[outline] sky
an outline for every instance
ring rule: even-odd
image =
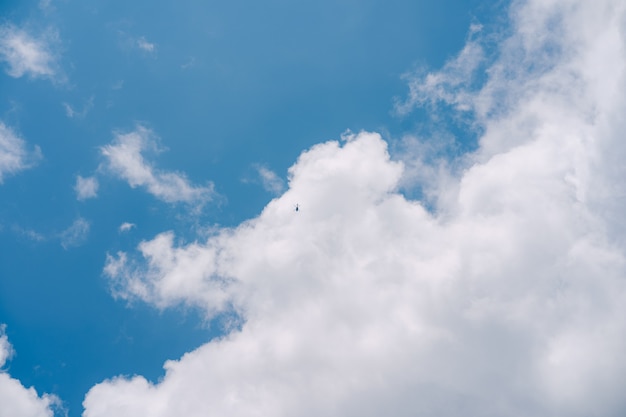
[[[626,221],[626,141],[626,4],[620,0],[412,1],[396,0],[176,2],[40,0],[0,2],[0,417],[350,416],[623,416],[626,412]]]

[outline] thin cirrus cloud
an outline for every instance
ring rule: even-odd
[[[5,24],[0,27],[0,60],[5,63],[7,74],[15,78],[19,78],[26,75],[35,78],[46,78],[59,81],[62,77],[59,68],[57,54],[55,49],[59,42],[58,34],[54,30],[49,30],[38,36],[33,35],[23,28],[19,28],[11,24]]]
[[[5,326],[0,323],[0,402],[1,406],[0,415],[4,416],[19,417],[51,417],[55,410],[62,410],[60,399],[54,395],[46,394],[41,396],[36,392],[34,388],[25,388],[20,381],[11,377],[4,369],[5,364],[12,356],[14,352],[12,347],[5,333]]]
[[[61,244],[64,249],[69,249],[73,247],[77,247],[83,245],[86,241],[88,237],[90,229],[90,223],[85,219],[79,216],[68,228],[64,230],[58,235]]]
[[[255,167],[263,188],[270,193],[277,195],[281,193],[284,189],[285,184],[283,180],[273,171],[266,167],[261,165],[254,166]]]
[[[117,35],[120,43],[120,47],[128,52],[140,50],[149,55],[154,55],[157,51],[157,44],[148,40],[145,36],[137,36],[131,33],[131,29],[127,22],[121,21],[109,24],[109,26]]]
[[[144,36],[137,36],[131,33],[128,26],[124,22],[112,23],[111,26],[118,36],[121,48],[128,52],[142,51],[144,56],[156,57],[158,46],[156,43],[150,41]]]
[[[0,184],[2,184],[5,178],[32,167],[41,159],[42,155],[40,148],[36,146],[32,149],[29,148],[25,141],[21,138],[9,127],[0,121]]]
[[[498,31],[497,54],[483,62],[487,74],[477,87],[474,71],[458,72],[467,57],[467,47],[439,71],[409,75],[410,92],[404,108],[442,103],[471,116],[480,128],[478,148],[457,162],[461,167],[411,177],[432,179],[435,205],[432,211],[396,192],[405,174],[403,163],[392,160],[379,134],[362,132],[341,142],[320,143],[302,154],[290,170],[289,190],[268,204],[259,217],[200,241],[181,245],[171,231],[139,244],[138,254],[121,252],[108,256],[105,269],[117,297],[142,299],[161,308],[183,304],[203,309],[209,319],[224,313],[240,317],[228,334],[164,365],[165,377],[153,384],[141,376],[112,378],[93,387],[84,399],[85,417],[152,415],[164,417],[193,413],[199,415],[344,416],[484,415],[495,416],[624,416],[626,375],[626,243],[624,237],[626,129],[626,40],[623,35],[626,4],[618,0],[595,2],[530,0],[511,4],[509,30]],[[476,50],[495,35],[474,33],[467,42]],[[307,208],[294,212],[294,201]]]
[[[15,234],[28,239],[34,242],[58,241],[65,250],[83,245],[87,240],[90,231],[91,225],[89,221],[79,216],[65,229],[59,232],[43,233],[38,232],[32,229],[24,228],[18,225],[13,225],[12,229]]]
[[[137,226],[133,223],[125,222],[119,226],[119,232],[122,233],[128,232]]]
[[[15,233],[34,242],[42,242],[47,240],[47,237],[43,234],[32,229],[28,229],[21,227],[18,225],[14,225],[12,228]]]
[[[81,201],[92,198],[96,198],[98,194],[99,183],[96,177],[83,177],[78,175],[76,179],[76,183],[74,187],[75,193],[76,191],[77,200]]]
[[[93,108],[94,102],[94,98],[93,96],[88,99],[80,110],[73,106],[68,103],[64,102],[62,104],[68,118],[74,118],[81,119],[85,117],[89,111]]]
[[[102,154],[106,160],[106,167],[111,173],[124,180],[133,188],[138,187],[145,188],[150,194],[163,201],[170,203],[187,203],[193,205],[201,205],[211,199],[214,194],[212,183],[207,186],[193,186],[183,173],[165,171],[154,168],[152,164],[145,160],[144,156],[146,152],[159,152],[154,133],[146,127],[138,126],[135,130],[127,133],[116,133],[113,142],[100,148]]]
[[[137,47],[146,52],[152,53],[156,52],[156,45],[146,40],[145,37],[141,37],[137,39]]]

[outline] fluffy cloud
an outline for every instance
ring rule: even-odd
[[[33,150],[29,150],[24,140],[23,140],[10,128],[0,121],[0,185],[6,176],[11,175],[31,167],[41,159],[41,152],[37,146]]]
[[[142,126],[138,126],[134,131],[127,133],[117,133],[113,142],[101,148],[101,152],[107,161],[107,167],[112,173],[125,180],[134,188],[138,186],[145,187],[149,193],[162,200],[169,203],[182,202],[192,204],[201,204],[209,200],[213,195],[213,184],[203,187],[191,185],[184,174],[177,172],[169,172],[156,169],[150,163],[145,161],[143,153],[147,151],[155,152],[159,151],[152,131]]]
[[[624,415],[626,375],[626,246],[623,214],[626,209],[624,118],[626,107],[626,3],[608,0],[598,2],[533,0],[512,3],[509,37],[500,40],[496,58],[486,64],[486,80],[476,87],[472,71],[460,71],[467,59],[467,47],[440,71],[411,78],[408,107],[441,101],[473,116],[482,133],[477,150],[465,156],[454,171],[431,170],[419,178],[433,180],[434,208],[430,211],[396,192],[404,179],[404,165],[391,159],[385,142],[375,133],[352,134],[345,143],[327,142],[304,152],[290,170],[289,190],[268,204],[259,216],[233,229],[224,229],[205,240],[181,245],[169,231],[139,245],[139,256],[122,252],[108,257],[105,269],[119,298],[138,298],[162,308],[182,304],[203,309],[208,317],[234,317],[229,333],[165,365],[165,377],[155,384],[140,376],[114,378],[92,387],[85,399],[85,417],[206,415],[339,416],[419,415],[546,416]],[[478,48],[483,40],[476,33],[469,38],[469,48]],[[303,210],[293,212],[295,202],[302,203]]]
[[[55,79],[59,77],[59,72],[56,55],[54,51],[55,44],[58,44],[58,35],[54,32],[50,31],[38,37],[33,36],[25,30],[21,29],[9,24],[0,26],[0,60],[4,61],[7,65],[6,72],[11,76],[17,78],[27,75],[36,78],[46,78]]]
[[[3,368],[7,360],[12,356],[13,352],[12,346],[11,346],[5,333],[5,325],[0,323],[0,368]]]
[[[87,177],[85,178],[79,175],[78,175],[74,189],[77,195],[77,200],[83,200],[97,197],[97,195],[99,184],[95,177]]]
[[[40,397],[37,393],[34,388],[26,388],[17,380],[9,376],[2,368],[13,352],[12,348],[4,331],[4,325],[0,325],[0,417],[53,417],[54,413],[53,409],[60,407],[60,402],[58,398],[52,395],[45,394]]]

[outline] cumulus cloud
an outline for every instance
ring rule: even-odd
[[[61,244],[64,249],[68,249],[72,247],[76,247],[84,244],[88,236],[90,229],[90,223],[85,219],[79,216],[69,227],[59,234],[59,237],[61,241]]]
[[[303,153],[290,170],[289,190],[268,204],[258,217],[200,241],[181,244],[171,231],[139,244],[138,254],[121,252],[108,256],[105,269],[117,297],[142,299],[161,308],[182,304],[203,309],[208,318],[224,314],[235,317],[230,333],[164,365],[165,377],[153,384],[141,376],[115,377],[93,387],[86,396],[84,417],[205,415],[340,416],[480,415],[485,416],[623,416],[626,410],[623,388],[626,384],[626,229],[622,219],[626,206],[625,164],[626,58],[626,3],[608,0],[598,2],[529,0],[511,5],[509,34],[498,42],[496,57],[485,64],[485,79],[477,86],[459,67],[466,59],[467,47],[429,81],[420,73],[410,80],[409,106],[424,105],[443,100],[461,112],[470,112],[482,129],[477,150],[458,161],[462,169],[439,168],[419,177],[435,181],[433,210],[398,193],[406,172],[402,163],[390,159],[386,143],[375,132],[352,135],[345,141],[320,144]],[[295,200],[308,209],[293,212]],[[467,43],[483,42],[476,34]]]
[[[12,356],[13,350],[5,333],[5,326],[0,324],[0,417],[54,417],[54,409],[59,409],[61,404],[59,398],[53,395],[46,394],[39,396],[33,387],[27,388],[22,385],[20,381],[11,377],[7,372],[2,369],[7,360]]]
[[[101,153],[106,159],[108,169],[115,175],[128,182],[132,188],[140,186],[159,199],[169,203],[175,203],[182,202],[190,204],[201,204],[211,199],[214,193],[212,184],[203,187],[191,185],[184,173],[163,171],[155,168],[143,158],[146,151],[159,152],[153,131],[139,125],[134,131],[127,133],[117,133],[112,143],[101,148]]]
[[[11,128],[0,122],[0,185],[6,176],[12,175],[18,172],[29,168],[35,165],[40,160],[42,155],[39,147],[35,147],[31,150],[29,150],[26,142],[15,133]]]
[[[58,35],[53,31],[48,31],[37,37],[26,31],[10,24],[0,25],[0,60],[5,62],[7,67],[6,72],[11,76],[17,78],[27,75],[34,78],[43,78],[56,79],[60,76],[55,48],[59,41]]]
[[[98,180],[94,177],[83,177],[78,174],[74,188],[77,195],[77,200],[84,200],[97,197],[97,194],[99,186]]]

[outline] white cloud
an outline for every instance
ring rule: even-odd
[[[469,109],[483,130],[477,150],[462,159],[463,169],[447,171],[445,166],[411,177],[432,180],[436,204],[432,212],[396,193],[405,178],[402,164],[391,160],[379,135],[371,133],[354,134],[347,143],[327,142],[304,152],[290,171],[289,190],[268,204],[259,217],[200,241],[181,245],[169,231],[139,245],[140,256],[121,252],[108,258],[105,269],[118,297],[142,299],[161,308],[181,304],[203,308],[208,318],[233,310],[245,321],[229,333],[165,365],[166,375],[154,385],[141,376],[113,378],[93,387],[86,396],[84,417],[169,416],[187,415],[356,416],[472,415],[491,416],[622,416],[626,411],[623,388],[626,384],[626,225],[622,219],[626,208],[626,146],[624,142],[626,102],[626,4],[621,1],[532,1],[512,3],[510,35],[499,43],[498,57],[487,65],[487,79],[480,87],[464,79],[473,75],[456,71],[452,81],[442,82],[466,57],[447,65],[437,77],[437,88],[413,89],[424,96],[410,105],[443,100],[462,111]],[[308,209],[294,212],[293,202],[300,202]],[[424,83],[422,75],[411,82]]]
[[[64,102],[62,104],[65,110],[67,117],[72,118],[84,118],[91,109],[92,109],[94,101],[94,97],[92,95],[87,101],[83,107],[80,111],[76,109],[68,103]]]
[[[85,177],[85,178],[79,175],[78,174],[74,188],[77,195],[77,200],[84,200],[97,197],[99,185],[97,178],[93,177]]]
[[[137,36],[133,34],[130,26],[127,21],[118,21],[120,22],[110,24],[109,27],[113,29],[117,34],[120,43],[120,47],[127,52],[131,53],[135,53],[140,50],[144,55],[148,55],[155,57],[157,52],[158,46],[156,43],[148,41],[145,36]]]
[[[284,189],[284,183],[282,179],[274,172],[268,168],[258,164],[255,168],[256,168],[258,174],[262,185],[265,190],[273,194],[277,195],[281,193]]]
[[[152,53],[156,51],[156,45],[153,43],[147,41],[144,37],[140,37],[137,41],[137,47],[147,52]]]
[[[57,32],[49,31],[40,36],[36,37],[24,30],[9,24],[0,26],[0,60],[5,62],[7,66],[6,72],[11,76],[17,78],[27,75],[36,78],[43,78],[58,79],[60,75],[57,61],[57,57],[54,49],[59,42]]]
[[[33,387],[27,388],[23,386],[19,380],[13,378],[5,371],[2,368],[6,362],[12,355],[13,351],[11,346],[5,333],[5,326],[0,324],[0,417],[54,417],[54,409],[59,409],[61,402],[56,396],[47,394],[39,396]]]
[[[131,187],[145,187],[149,193],[162,200],[169,203],[185,202],[191,204],[201,204],[211,199],[214,193],[212,183],[204,187],[191,185],[183,173],[162,171],[155,168],[148,162],[144,160],[143,153],[147,151],[159,151],[152,131],[142,126],[138,126],[135,130],[129,133],[117,133],[112,143],[101,148],[101,153],[107,160],[107,167],[114,174],[128,182]]]
[[[473,92],[469,87],[473,85],[476,74],[485,60],[484,48],[476,38],[482,29],[480,26],[472,25],[469,38],[463,50],[453,59],[447,62],[442,70],[436,72],[412,74],[407,75],[409,87],[409,96],[405,101],[396,103],[396,111],[401,115],[406,115],[416,107],[421,107],[426,105],[435,106],[439,101],[452,106],[457,110],[466,111],[471,109],[474,100]]]
[[[121,233],[130,231],[131,230],[137,226],[133,223],[125,222],[120,225],[119,230]]]
[[[64,107],[67,117],[72,118],[79,113],[77,113],[77,112],[70,104],[63,102],[62,105]]]
[[[59,234],[59,239],[60,237],[62,247],[66,249],[84,244],[88,236],[90,228],[90,223],[85,219],[79,216],[69,227]]]
[[[55,9],[52,3],[52,0],[40,0],[38,4],[39,8],[44,12],[48,12]]]
[[[32,150],[29,150],[24,140],[19,137],[11,128],[0,122],[0,185],[5,177],[34,166],[41,158],[41,152],[38,146]]]
[[[186,70],[191,68],[195,66],[196,64],[196,58],[192,56],[192,57],[189,58],[185,63],[181,64],[181,69]]]
[[[0,323],[0,369],[2,369],[9,358],[10,359],[14,353],[11,345],[9,342],[7,337],[5,333],[6,331],[6,325]]]
[[[15,225],[12,228],[14,232],[21,236],[25,237],[35,242],[42,242],[46,240],[47,240],[46,236],[34,230],[30,229],[25,229],[19,226]]]

